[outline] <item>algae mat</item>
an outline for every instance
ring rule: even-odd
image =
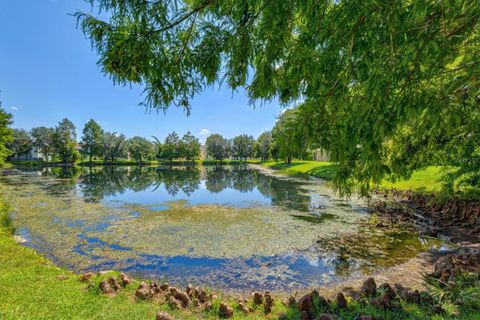
[[[435,244],[403,230],[376,233],[366,227],[369,216],[362,202],[355,198],[347,202],[337,198],[329,187],[315,181],[270,176],[244,166],[233,167],[115,168],[47,168],[4,176],[0,180],[0,191],[13,208],[11,214],[18,241],[39,251],[57,263],[78,272],[112,269],[125,271],[144,278],[163,279],[176,283],[190,282],[226,289],[264,288],[276,290],[307,287],[395,265]],[[375,248],[368,255],[368,247]]]

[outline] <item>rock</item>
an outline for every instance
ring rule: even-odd
[[[144,300],[149,299],[152,297],[152,293],[150,288],[146,283],[142,282],[141,282],[135,293],[135,296],[139,299]]]
[[[173,320],[175,319],[168,314],[169,313],[163,312],[158,312],[156,316],[156,320]]]
[[[82,282],[88,282],[95,274],[92,272],[86,272],[88,273],[84,273],[81,275],[79,280]]]
[[[387,283],[383,283],[379,288],[379,290],[385,293],[388,293],[390,299],[394,299],[396,295],[396,294],[392,287]]]
[[[108,280],[104,280],[100,283],[99,288],[103,294],[111,295],[115,293],[115,291],[111,286],[111,285]]]
[[[290,296],[288,299],[288,306],[292,307],[296,305],[297,303],[296,299],[294,298],[296,297]]]
[[[258,292],[254,292],[253,295],[253,301],[255,305],[261,305],[263,302],[263,297],[262,293]]]
[[[319,319],[320,320],[332,320],[334,319],[332,315],[328,314],[322,314]]]
[[[391,296],[389,292],[384,292],[381,297],[380,300],[384,308],[388,309],[392,308],[392,300]]]
[[[375,295],[376,293],[376,284],[373,278],[368,278],[363,284],[361,290],[364,295],[370,297]]]
[[[345,297],[342,292],[337,293],[336,302],[338,308],[343,309],[347,307],[347,302],[345,298]]]
[[[198,298],[199,294],[199,290],[198,288],[194,288],[193,285],[189,284],[188,283],[186,290],[186,292],[190,298],[190,299],[194,298]]]
[[[174,296],[174,298],[182,302],[183,307],[185,308],[189,305],[190,301],[190,299],[187,293],[180,290],[177,290],[177,291]]]
[[[244,302],[239,302],[238,305],[239,305],[239,309],[246,314],[249,314],[251,311]]]
[[[222,318],[232,318],[233,316],[233,312],[234,312],[233,308],[228,305],[224,303],[221,303],[219,309],[219,317]]]
[[[200,290],[198,294],[198,300],[202,303],[203,303],[207,302],[208,298],[207,292],[204,289],[200,289]]]
[[[150,282],[149,287],[152,295],[156,295],[161,293],[163,291],[159,288],[161,287],[155,282]]]
[[[121,273],[120,276],[120,281],[122,286],[125,287],[130,284],[133,283],[133,278],[130,277],[123,273]]]
[[[167,291],[169,287],[170,287],[168,283],[163,283],[160,287],[161,290],[163,291]]]
[[[302,297],[298,300],[297,306],[298,310],[302,313],[302,319],[311,319],[313,318],[314,310],[314,292],[307,294]],[[305,314],[306,318],[304,316]]]
[[[121,288],[120,284],[119,283],[115,277],[110,277],[108,280],[108,281],[115,292],[119,291]]]
[[[209,299],[212,300],[216,300],[218,297],[216,294],[212,293],[209,295]]]
[[[264,313],[267,314],[271,313],[273,306],[273,299],[269,291],[268,290],[265,294]]]
[[[450,273],[450,268],[451,270],[454,266],[452,255],[446,255],[448,256],[441,257],[435,264],[434,268],[434,272],[431,274],[433,277],[438,279],[446,270]]]
[[[182,309],[182,302],[176,299],[172,296],[170,296],[168,300],[169,305],[174,309]]]

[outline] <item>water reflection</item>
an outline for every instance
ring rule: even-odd
[[[123,270],[147,278],[165,278],[176,283],[195,282],[217,287],[281,289],[306,287],[403,262],[428,246],[414,234],[400,230],[393,232],[368,228],[367,216],[361,202],[346,202],[337,198],[327,186],[299,179],[280,178],[264,174],[247,166],[132,167],[106,167],[85,168],[61,167],[26,170],[16,176],[0,176],[0,191],[9,201],[14,209],[13,222],[25,244],[38,250],[59,264],[80,272],[107,269]]]
[[[144,192],[152,195],[160,195],[162,201],[178,200],[178,195],[182,198],[187,198],[194,203],[214,203],[211,193],[221,195],[230,205],[245,206],[247,202],[258,204],[266,203],[306,212],[312,209],[311,196],[301,189],[302,183],[291,180],[281,180],[261,173],[244,165],[234,166],[208,166],[200,167],[196,166],[176,167],[124,167],[112,166],[80,168],[76,167],[55,167],[45,168],[38,172],[42,177],[52,177],[58,179],[58,183],[49,183],[44,185],[46,192],[50,195],[56,196],[70,192],[80,191],[85,201],[90,202],[100,202],[106,198],[118,198],[122,195],[136,193],[136,194]],[[251,193],[243,203],[239,203],[232,191],[244,194]],[[206,189],[209,193],[204,193],[199,189]],[[127,202],[134,198],[126,196]],[[166,199],[164,195],[170,195]]]

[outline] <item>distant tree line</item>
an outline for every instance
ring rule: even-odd
[[[42,126],[34,128],[29,131],[21,129],[11,129],[12,116],[0,108],[0,164],[6,156],[17,157],[28,157],[34,149],[46,160],[53,160],[68,163],[83,159],[91,161],[100,159],[113,162],[120,159],[131,159],[139,162],[156,160],[171,161],[181,159],[193,161],[201,156],[201,145],[199,139],[189,132],[180,137],[174,130],[162,141],[153,135],[152,140],[138,136],[128,138],[121,133],[105,131],[95,120],[89,120],[84,126],[80,140],[77,143],[76,128],[71,121],[65,118],[52,128]],[[272,158],[290,162],[292,158],[305,159],[309,155],[306,137],[299,123],[296,109],[289,109],[280,115],[272,131],[263,132],[256,140],[252,135],[242,134],[230,139],[225,138],[219,134],[211,134],[206,140],[206,155],[216,160],[221,161],[228,159],[243,161],[254,158],[266,161]]]
[[[154,141],[138,136],[130,138],[116,132],[104,131],[96,121],[90,119],[84,126],[81,139],[77,143],[76,126],[69,119],[62,119],[55,128],[37,127],[29,131],[22,129],[11,129],[11,115],[0,109],[0,133],[2,133],[0,140],[0,164],[6,156],[17,157],[28,157],[34,149],[46,160],[52,160],[70,163],[85,158],[91,162],[95,159],[102,159],[106,161],[112,161],[128,158],[139,162],[166,159],[172,161],[176,159],[185,159],[191,162],[200,156],[200,140],[188,132],[180,138],[176,132],[169,133],[162,144],[155,136]]]

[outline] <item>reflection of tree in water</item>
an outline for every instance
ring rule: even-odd
[[[55,196],[66,195],[75,190],[76,182],[81,173],[81,171],[76,167],[70,166],[68,167],[49,167],[42,171],[41,176],[50,176],[56,179],[60,179],[63,181],[57,181],[50,183],[46,184],[44,189],[46,190],[47,194]]]
[[[251,192],[255,188],[256,184],[257,171],[250,169],[245,165],[234,166],[230,176],[231,180],[230,186],[234,189],[239,191],[243,193]]]
[[[125,191],[128,180],[128,168],[124,167],[107,167],[90,167],[84,170],[79,183],[80,188],[81,188],[86,201],[99,201],[104,197],[122,193]]]
[[[265,197],[270,197],[273,205],[283,206],[290,209],[308,212],[310,208],[310,196],[304,193],[305,192],[301,187],[301,183],[289,180],[281,179],[266,175],[260,174],[255,174],[257,188]]]
[[[206,187],[210,192],[215,193],[219,193],[225,189],[230,187],[231,183],[231,171],[229,168],[222,166],[214,166],[212,167],[207,167],[206,172],[207,176],[206,177]]]
[[[200,180],[199,171],[197,167],[173,168],[135,167],[107,167],[87,168],[81,176],[79,184],[87,201],[99,201],[104,197],[123,193],[127,190],[138,192],[145,190],[152,187],[156,190],[163,183],[167,192],[171,195],[174,196],[181,190],[188,195],[198,189]]]
[[[190,167],[176,168],[157,168],[157,189],[159,184],[163,182],[166,190],[170,195],[175,196],[180,190],[187,195],[189,195],[198,190],[200,183],[200,172],[197,167],[189,166]]]
[[[81,169],[73,167],[47,168],[42,171],[42,175],[55,177],[61,180],[45,184],[45,189],[51,194],[63,194],[74,190],[77,183],[83,193],[86,201],[98,201],[107,196],[112,196],[123,193],[127,190],[138,192],[151,188],[155,190],[163,186],[169,195],[175,196],[181,191],[188,196],[195,192],[199,188],[201,176],[199,168],[195,166],[179,167],[129,167],[106,166],[102,167],[90,167]],[[213,193],[221,193],[226,187],[245,193],[252,192],[255,188],[266,197],[271,198],[272,204],[300,211],[309,211],[310,197],[304,193],[299,182],[277,178],[262,174],[244,165],[236,166],[211,166],[205,167],[206,179],[206,188]]]

